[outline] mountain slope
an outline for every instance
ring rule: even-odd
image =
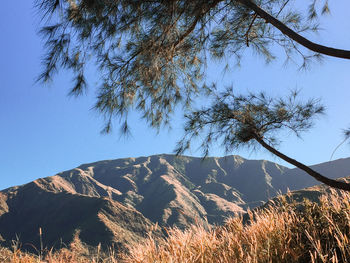
[[[134,209],[125,207],[120,203],[107,198],[100,198],[65,192],[58,192],[48,191],[41,187],[41,183],[35,181],[2,194],[0,198],[0,204],[6,204],[5,211],[0,217],[0,233],[3,238],[8,241],[15,239],[17,234],[22,244],[28,249],[28,245],[40,248],[39,237],[39,228],[41,228],[43,235],[43,243],[48,247],[59,247],[65,244],[69,244],[73,240],[74,236],[78,235],[80,240],[87,244],[97,246],[100,242],[103,247],[114,245],[118,247],[123,248],[125,244],[131,245],[142,241],[153,226],[151,222]],[[157,231],[154,235],[161,235]]]
[[[152,221],[164,226],[175,225],[182,227],[194,222],[205,223],[202,218],[207,218],[209,223],[220,224],[226,217],[243,212],[249,206],[255,206],[272,196],[276,195],[278,191],[286,189],[284,172],[286,168],[267,161],[254,161],[246,160],[238,156],[230,156],[223,158],[210,158],[204,159],[184,156],[178,157],[171,155],[158,155],[154,156],[113,160],[83,165],[75,169],[58,174],[59,180],[64,179],[67,185],[77,193],[98,196],[108,196],[124,204],[135,208]],[[60,191],[64,188],[59,188],[55,178],[43,180],[52,180],[51,185],[55,185],[56,189]]]
[[[191,224],[206,226],[210,224],[222,224],[227,217],[244,213],[248,207],[253,208],[262,204],[279,193],[286,193],[287,189],[301,189],[318,183],[298,169],[289,169],[275,163],[263,160],[247,160],[238,156],[229,156],[220,158],[210,157],[205,159],[183,156],[177,157],[173,155],[155,155],[150,157],[128,158],[102,161],[82,165],[77,168],[49,177],[39,179],[31,183],[6,189],[0,192],[0,235],[6,240],[13,240],[18,233],[23,242],[33,242],[37,244],[39,227],[43,228],[45,245],[59,244],[60,239],[67,244],[72,241],[74,235],[79,234],[81,240],[90,245],[115,243],[120,246],[142,241],[148,232],[156,223],[162,227],[175,226],[184,228]],[[350,158],[311,166],[330,178],[350,176]],[[161,235],[158,229],[154,235]]]

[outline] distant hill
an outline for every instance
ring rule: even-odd
[[[253,208],[262,204],[279,193],[286,193],[287,189],[293,190],[305,188],[318,183],[298,169],[289,169],[275,163],[263,160],[247,160],[239,156],[229,156],[220,158],[210,157],[205,159],[183,156],[177,157],[173,155],[155,155],[150,157],[128,158],[102,161],[82,165],[74,169],[53,176],[40,179],[25,185],[8,188],[0,192],[0,237],[7,241],[15,239],[17,234],[23,243],[31,243],[38,247],[38,230],[40,226],[43,230],[43,242],[48,246],[59,246],[61,241],[68,245],[77,234],[84,243],[91,245],[101,244],[106,246],[112,244],[121,247],[142,241],[156,224],[162,227],[173,226],[184,228],[191,224],[205,225],[210,224],[222,224],[227,217],[243,213],[249,208]],[[312,166],[316,170],[331,178],[350,176],[350,158],[347,158]],[[161,230],[156,230],[153,235],[162,235]]]

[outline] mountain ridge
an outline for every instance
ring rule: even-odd
[[[106,160],[81,165],[76,168],[59,173],[53,176],[38,179],[28,184],[8,188],[0,191],[0,235],[7,240],[12,240],[19,232],[26,243],[34,241],[29,239],[36,236],[39,227],[52,228],[61,230],[48,232],[47,245],[57,244],[59,237],[67,243],[72,242],[72,237],[78,232],[83,242],[95,246],[97,238],[100,243],[107,244],[115,243],[120,247],[142,241],[148,232],[157,225],[163,228],[174,226],[184,229],[192,224],[203,225],[220,225],[229,217],[245,213],[249,209],[259,206],[280,193],[286,193],[287,189],[294,190],[309,187],[316,183],[300,170],[288,168],[266,160],[248,160],[236,155],[221,157],[210,157],[204,158],[164,154],[143,157]],[[332,178],[350,176],[350,157],[310,166],[320,172],[333,173],[324,175]],[[21,223],[22,218],[33,218],[31,225]],[[157,230],[154,235],[162,236],[161,231]],[[62,225],[61,221],[66,222],[67,226]],[[81,215],[75,211],[81,211]]]

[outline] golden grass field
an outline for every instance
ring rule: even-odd
[[[185,262],[267,262],[350,262],[350,193],[338,192],[333,191],[329,194],[322,196],[319,205],[305,200],[302,204],[286,202],[287,197],[280,197],[278,204],[271,205],[264,209],[249,213],[249,223],[243,224],[243,218],[229,218],[224,226],[207,229],[194,226],[184,231],[175,228],[167,229],[169,237],[164,240],[153,240],[151,233],[147,242],[130,248],[128,253],[116,254],[111,250],[102,252],[99,248],[88,249],[76,239],[69,247],[54,251],[45,249],[35,254],[22,252],[15,241],[12,249],[2,248],[0,252],[0,262],[27,263],[41,262],[60,263],[101,262],[142,262],[146,263]]]

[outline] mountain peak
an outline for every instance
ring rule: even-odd
[[[204,158],[166,154],[101,161],[85,164],[71,170],[65,171],[49,177],[38,179],[28,184],[7,189],[0,192],[0,235],[10,241],[19,233],[25,242],[33,242],[39,227],[47,228],[47,244],[55,245],[61,239],[70,242],[73,234],[79,231],[82,240],[90,245],[95,243],[89,230],[93,232],[95,237],[100,236],[105,243],[111,242],[131,244],[142,239],[147,231],[157,225],[161,227],[175,226],[185,228],[192,224],[206,226],[210,224],[221,224],[230,216],[245,213],[247,208],[253,208],[262,204],[279,193],[286,193],[288,189],[301,189],[318,183],[298,169],[290,169],[266,160],[248,160],[236,155],[221,157],[208,157]],[[348,176],[350,171],[350,157],[316,165],[312,168],[331,178]],[[23,218],[30,218],[30,222],[23,224]],[[123,238],[117,233],[123,233]],[[133,232],[140,233],[133,236]],[[57,230],[58,225],[61,230]]]

